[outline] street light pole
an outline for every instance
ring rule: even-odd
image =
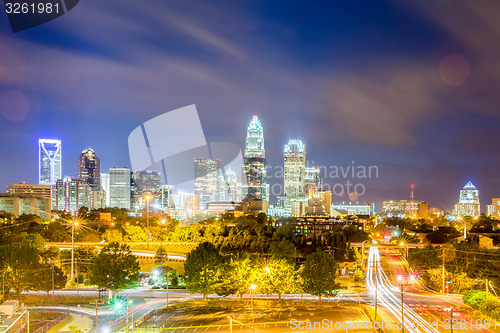
[[[255,331],[254,312],[253,296],[253,292],[256,288],[257,286],[254,284],[253,283],[250,287],[251,303],[251,309],[252,323],[252,327],[254,333]]]
[[[71,256],[71,273],[70,275],[72,282],[74,278],[74,238],[75,224],[78,222],[73,222],[72,225],[72,239]]]
[[[378,264],[376,264],[376,269],[375,280],[376,284],[375,293],[375,313],[374,318],[375,316],[375,321],[377,320],[377,316],[378,300]]]
[[[167,271],[167,286],[166,290],[167,288],[166,303],[166,308],[168,311],[169,295],[169,271]]]
[[[147,249],[149,250],[150,231],[149,224],[149,205],[150,195],[146,195],[146,201],[147,219],[147,229],[148,233],[147,238]]]
[[[402,329],[402,333],[404,333],[404,307],[403,290],[403,279],[402,275],[399,275],[398,278],[399,282],[400,280],[401,296],[401,317]]]

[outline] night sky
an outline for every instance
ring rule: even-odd
[[[176,108],[196,104],[207,140],[233,142],[243,147],[247,125],[254,113],[260,116],[264,129],[268,165],[283,164],[283,145],[291,138],[302,139],[306,145],[309,164],[332,166],[378,166],[379,178],[349,180],[366,186],[366,194],[357,199],[362,202],[379,202],[389,199],[409,199],[410,185],[415,183],[415,197],[441,209],[451,210],[463,185],[470,180],[478,186],[482,204],[491,204],[491,197],[500,197],[500,19],[500,2],[492,0],[395,1],[165,1],[83,0],[72,10],[56,20],[23,32],[12,34],[5,12],[0,12],[0,192],[9,184],[22,181],[37,183],[37,138],[60,138],[63,142],[63,174],[76,176],[77,157],[85,147],[92,147],[100,158],[102,171],[115,166],[130,166],[127,139],[132,130],[149,119]],[[345,183],[347,179],[324,179],[330,183]],[[348,201],[347,197],[335,196],[334,202]]]

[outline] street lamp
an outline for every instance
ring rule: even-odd
[[[402,329],[402,333],[404,333],[404,307],[403,290],[403,276],[399,274],[397,278],[400,283],[401,293],[401,313]]]
[[[253,293],[257,287],[255,284],[251,284],[250,286],[251,304],[251,310],[252,322],[252,326],[253,332],[255,332],[254,321],[254,312],[253,297]],[[266,269],[269,269],[267,266]]]
[[[77,221],[73,221],[72,226],[72,238],[71,257],[71,278],[72,282],[74,278],[74,239],[75,227],[79,225],[79,222]]]
[[[368,241],[369,240],[366,240],[362,242],[362,250],[361,255],[362,259],[361,262],[361,266],[363,266],[364,256],[364,243]]]
[[[148,234],[147,243],[147,249],[149,249],[149,241],[151,236],[150,232],[149,223],[149,202],[151,198],[151,194],[150,196],[149,194],[145,196],[146,201],[147,219],[147,230]]]
[[[400,246],[405,247],[406,249],[406,254],[405,259],[408,259],[408,249],[409,249],[408,245],[403,242],[400,242]]]

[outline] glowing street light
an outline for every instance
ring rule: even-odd
[[[254,333],[255,331],[254,325],[255,327],[254,318],[254,311],[253,298],[253,294],[255,290],[258,287],[254,284],[251,284],[249,288],[250,289],[251,301],[251,308],[252,324],[252,328]],[[266,266],[267,271],[269,270],[268,266],[267,268]]]

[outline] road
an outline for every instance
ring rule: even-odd
[[[431,333],[442,332],[452,332],[448,322],[451,317],[451,312],[445,310],[453,307],[454,311],[453,319],[457,321],[453,331],[454,333],[476,332],[487,333],[491,331],[482,327],[480,322],[471,321],[467,314],[470,310],[469,306],[464,305],[460,297],[448,296],[430,291],[424,288],[402,259],[389,252],[382,252],[378,247],[370,247],[368,255],[366,274],[366,282],[373,305],[376,293],[379,307],[391,320],[393,328],[385,331],[402,332],[402,322],[406,332],[414,333],[419,332]],[[401,294],[403,294],[403,317],[402,312]],[[461,329],[460,324],[465,325]],[[379,316],[376,320],[381,320]]]

